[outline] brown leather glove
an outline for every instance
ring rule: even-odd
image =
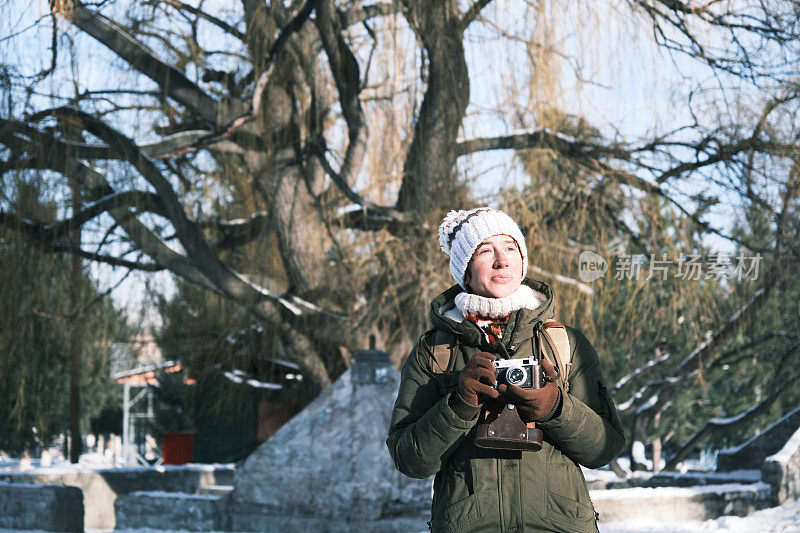
[[[478,394],[483,394],[491,398],[498,398],[499,392],[491,385],[496,382],[493,362],[497,357],[487,352],[479,352],[473,356],[464,369],[461,371],[458,384],[458,393],[463,400],[470,405],[476,407],[480,405]]]
[[[525,422],[541,422],[549,420],[554,417],[557,410],[561,403],[561,392],[556,383],[558,373],[552,364],[544,358],[540,363],[546,379],[546,385],[539,389],[532,389],[523,388],[513,385],[502,384],[498,385],[498,391],[510,399],[511,403],[516,405],[520,418]]]

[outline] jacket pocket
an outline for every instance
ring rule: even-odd
[[[481,518],[481,513],[479,501],[475,494],[469,496],[450,505],[443,510],[442,523],[442,530],[448,532],[455,532],[460,531],[469,524]]]
[[[596,531],[595,522],[595,512],[590,499],[587,486],[579,467],[555,448],[547,466],[548,470],[546,512],[547,520],[564,531],[571,532]]]
[[[464,461],[456,465],[449,465],[440,473],[442,478],[439,488],[440,492],[434,495],[437,502],[434,506],[433,521],[433,531],[454,532],[460,531],[469,524],[481,518],[480,504],[472,485],[470,461]]]
[[[587,531],[596,531],[595,520],[595,512],[593,507],[557,494],[549,493],[547,501],[546,512],[547,521],[554,526],[563,528],[562,531],[569,533],[575,533]]]

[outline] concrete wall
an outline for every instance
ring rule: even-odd
[[[115,502],[117,524],[117,528],[146,528],[161,529],[166,528],[189,531],[224,531],[230,528],[225,507],[228,498],[211,495],[205,495],[174,493],[159,491],[142,491],[119,496]]]
[[[724,484],[694,487],[672,488],[636,488],[589,491],[600,520],[604,522],[640,519],[649,519],[664,521],[708,520],[725,515],[733,515],[744,516],[756,510],[773,506],[772,488],[765,483],[760,482],[753,484]]]
[[[197,493],[201,487],[232,484],[233,474],[233,467],[225,465],[183,465],[148,468],[137,468],[86,470],[38,470],[34,472],[8,472],[0,473],[0,481],[16,483],[42,485],[65,485],[78,488],[82,492],[83,500],[85,528],[90,529],[114,529],[116,525],[114,505],[117,497],[133,492],[158,490],[174,492]]]
[[[239,502],[230,497],[208,497],[157,492],[137,492],[117,499],[118,528],[163,528],[166,523],[171,528],[190,531],[219,530],[282,533],[286,531],[317,531],[329,533],[349,533],[355,531],[379,531],[383,533],[405,533],[427,530],[426,522],[430,519],[428,510],[404,510],[395,514],[376,517],[368,513],[354,513],[346,517],[326,517],[319,513],[296,515],[281,513],[273,507]],[[591,491],[593,502],[602,522],[641,519],[667,521],[702,520],[714,519],[724,515],[744,515],[773,505],[772,488],[764,482],[743,484],[735,483],[688,487],[634,488]]]
[[[787,501],[800,497],[800,429],[798,429],[779,452],[767,458],[762,467],[762,479],[773,486],[776,504],[781,505]]]
[[[727,471],[745,469],[760,469],[766,458],[779,451],[800,426],[800,406],[777,421],[771,426],[738,447],[721,450],[718,455],[717,466],[717,471]]]
[[[84,532],[84,514],[81,491],[77,488],[64,486],[40,486],[6,483],[0,482],[0,528],[19,529],[23,530],[28,529],[61,532]]]
[[[150,491],[133,493],[119,497],[116,504],[117,514],[117,527],[135,529],[145,528],[162,529],[168,526],[171,530],[192,531],[238,531],[280,533],[299,531],[309,531],[329,533],[375,532],[388,533],[407,533],[427,531],[426,523],[430,518],[428,510],[377,519],[355,516],[348,519],[316,516],[295,516],[282,514],[254,505],[249,506],[238,504],[234,510],[230,496],[205,496]]]

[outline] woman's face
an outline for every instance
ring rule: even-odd
[[[522,280],[522,258],[516,241],[510,236],[501,234],[490,237],[484,240],[475,251],[469,263],[465,280],[472,293],[485,297],[500,298],[511,295],[520,287]]]

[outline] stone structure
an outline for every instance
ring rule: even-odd
[[[796,431],[800,426],[800,406],[784,416],[766,429],[739,446],[719,451],[717,465],[717,471],[727,471],[745,469],[760,469],[766,458],[778,452]]]
[[[651,487],[660,486],[659,493],[651,488],[638,488],[592,491],[591,495],[602,520],[624,520],[656,517],[665,521],[696,519],[704,520],[730,514],[743,515],[756,510],[783,504],[800,496],[800,408],[796,408],[760,433],[739,446],[719,451],[717,473],[692,475],[663,473],[652,477],[641,484]]]
[[[796,408],[760,433],[739,446],[719,451],[717,473],[703,474],[675,474],[664,472],[641,482],[641,487],[594,491],[590,493],[602,520],[624,520],[656,517],[665,521],[696,519],[704,520],[730,514],[743,515],[756,510],[782,504],[800,496],[800,409]],[[660,487],[657,492],[652,488],[644,487]]]
[[[692,520],[705,520],[717,518],[723,515],[735,515],[744,516],[754,511],[772,506],[772,489],[768,484],[761,482],[750,484],[717,484],[702,486],[674,488],[634,488],[591,491],[590,494],[601,521],[620,521],[636,519],[655,519],[666,522]]]
[[[83,496],[79,488],[65,486],[17,484],[0,482],[0,528],[40,530],[58,532],[84,532]]]
[[[117,525],[115,517],[115,502],[117,498],[132,492],[154,490],[187,493],[191,494],[201,492],[206,487],[232,484],[233,476],[233,467],[228,465],[183,465],[152,468],[97,469],[53,470],[44,469],[28,472],[24,471],[4,472],[0,473],[0,482],[8,482],[35,490],[51,485],[64,485],[74,489],[80,497],[78,501],[81,512],[81,519],[87,529],[114,529]],[[44,529],[38,526],[32,529]]]
[[[773,487],[776,504],[780,505],[790,500],[800,497],[800,430],[799,428],[785,444],[782,449],[775,454],[767,458],[762,467],[762,479]]]
[[[360,527],[370,530],[392,531],[424,530],[431,497],[431,481],[408,479],[397,471],[384,444],[401,374],[391,365],[388,354],[373,350],[361,351],[352,366],[331,386],[252,454],[236,473],[229,508],[233,530],[260,531],[285,531],[287,525],[308,522],[309,527],[323,526],[326,531],[348,531]],[[392,524],[402,524],[406,516],[410,522],[395,528]]]
[[[229,529],[228,517],[225,507],[226,499],[215,495],[192,494],[157,491],[142,491],[121,496],[115,501],[118,528],[150,528],[158,530],[168,527],[175,530],[190,531],[225,531]]]

